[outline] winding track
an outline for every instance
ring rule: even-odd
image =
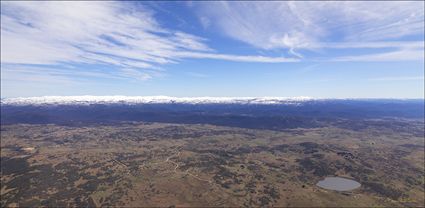
[[[176,165],[174,169],[174,171],[176,174],[180,173],[177,170],[179,166],[179,164],[178,163],[171,160],[170,159],[174,157],[179,157],[181,153],[181,151],[180,151],[175,155],[173,155],[166,158],[165,162],[169,162],[175,165]],[[189,170],[184,171],[186,172],[180,172],[181,173],[189,175],[201,181],[204,181],[209,183],[213,182],[211,180],[203,179],[189,172]]]

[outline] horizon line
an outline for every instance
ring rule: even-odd
[[[28,99],[47,98],[45,99],[54,98],[114,98],[123,98],[121,99],[130,98],[136,98],[169,99],[296,99],[315,100],[319,100],[326,99],[330,100],[335,99],[335,100],[344,99],[364,100],[371,99],[390,99],[401,100],[412,99],[419,100],[417,99],[425,100],[425,97],[324,97],[302,96],[179,96],[157,95],[91,95],[85,94],[87,95],[54,95],[32,96],[28,96],[6,97],[0,97],[1,100],[10,99]]]

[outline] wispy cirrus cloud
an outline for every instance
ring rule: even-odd
[[[180,57],[184,58],[186,57],[197,58],[214,59],[231,61],[248,62],[253,62],[272,63],[296,62],[300,60],[296,58],[277,57],[257,56],[242,56],[238,55],[220,54],[205,53],[187,52],[178,52],[177,54],[176,52],[176,57]]]
[[[222,34],[264,50],[286,49],[289,53],[299,57],[304,57],[300,50],[341,49],[391,49],[393,54],[401,53],[406,54],[406,49],[415,54],[417,50],[424,50],[424,5],[424,1],[410,2],[376,2],[348,1],[334,2],[287,1],[283,2],[210,2],[206,3],[200,2],[194,5],[198,10],[198,15],[201,23],[205,28],[218,29]],[[376,54],[376,61],[385,61],[390,59],[382,59],[380,54]],[[424,57],[412,56],[416,59]],[[330,61],[335,60],[331,57]]]
[[[39,66],[35,65],[6,64],[2,64],[1,71],[2,79],[7,80],[24,80],[34,82],[38,82],[39,80],[43,80],[43,82],[48,82],[50,79],[52,83],[57,83],[59,79],[59,81],[64,81],[68,83],[77,83],[82,82],[89,81],[93,78],[104,80],[125,80],[129,79],[144,80],[149,79],[149,73],[144,73],[144,71],[134,70],[135,69],[122,68],[107,70],[94,69],[88,70],[81,68],[65,67],[58,65],[43,65]],[[154,71],[150,73],[153,73],[160,73],[155,71]],[[41,79],[44,75],[46,79]],[[145,70],[149,72],[149,69],[145,69]],[[37,80],[32,78],[37,77]]]
[[[367,79],[370,81],[411,81],[418,80],[416,81],[424,80],[424,76],[403,76],[401,77],[382,77]]]
[[[320,42],[307,44],[299,48],[304,49],[320,49],[324,48],[339,49],[355,49],[359,48],[366,49],[407,49],[412,50],[423,49],[424,47],[425,42],[423,41],[376,41],[372,42]]]
[[[160,74],[161,65],[177,63],[181,60],[189,58],[204,59],[217,59],[231,61],[277,62],[294,61],[280,57],[244,56],[218,53],[206,44],[206,39],[180,31],[171,30],[164,28],[156,21],[152,12],[140,5],[136,5],[131,2],[56,2],[52,1],[32,2],[5,2],[1,1],[1,64],[35,64],[42,65],[63,66],[75,64],[98,65],[105,65],[112,66],[125,77],[141,80],[146,80]]]
[[[188,72],[185,74],[192,77],[201,78],[206,78],[210,76],[207,74],[196,72]]]
[[[425,57],[425,55],[424,50],[398,50],[396,51],[386,52],[370,54],[362,55],[350,56],[336,57],[331,61],[346,61],[365,62],[369,62],[380,61],[384,62],[391,61],[412,61],[419,60],[423,61]]]

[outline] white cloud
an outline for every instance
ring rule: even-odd
[[[372,78],[368,80],[371,81],[409,81],[416,80],[421,81],[419,80],[424,80],[424,76],[410,76],[408,77],[386,77]]]
[[[30,2],[23,2],[1,1],[1,62],[5,64],[38,64],[51,65],[77,63],[90,64],[102,64],[116,67],[123,76],[130,77],[140,80],[145,80],[155,76],[155,72],[145,69],[155,69],[160,70],[160,65],[174,63],[183,58],[208,58],[235,61],[250,61],[249,57],[254,59],[251,61],[280,62],[286,59],[281,58],[229,55],[217,53],[206,44],[207,40],[184,32],[164,29],[156,22],[152,13],[140,6],[135,7],[132,2],[102,2],[96,1],[84,2],[52,1]]]
[[[355,61],[357,62],[362,61],[366,62],[383,61],[412,61],[421,60],[423,61],[425,57],[424,55],[424,51],[422,50],[399,50],[399,51],[380,53],[379,53],[364,55],[349,56],[339,57],[332,59],[334,61]]]
[[[53,69],[44,68],[40,68],[36,67],[32,68],[27,67],[23,68],[15,66],[15,67],[6,66],[2,65],[1,68],[1,74],[2,82],[13,81],[17,81],[21,83],[23,82],[28,83],[40,83],[59,84],[63,84],[68,85],[77,83],[75,79],[67,75],[71,74],[73,72],[66,73],[62,73]]]
[[[205,78],[210,77],[209,75],[201,73],[195,72],[187,72],[186,74],[189,76],[199,78]]]
[[[129,68],[123,68],[119,70],[121,70],[123,75],[130,77],[132,77],[139,80],[147,80],[153,77],[150,74],[142,72],[141,71]]]
[[[126,9],[119,4],[108,2],[2,2],[2,47],[2,63],[35,64],[49,64],[61,62],[105,63],[119,66],[121,60],[126,60],[128,65],[149,66],[146,62],[158,63],[167,63],[167,58],[163,54],[181,45],[179,37],[169,33],[160,28],[146,11],[134,11]],[[153,32],[162,33],[175,39],[171,41],[158,35],[154,35]],[[154,48],[155,45],[155,50],[150,50],[146,47]],[[121,41],[122,45],[113,43]]]
[[[425,42],[423,41],[372,41],[368,42],[322,42],[312,43],[299,48],[318,49],[324,48],[341,49],[353,49],[357,48],[368,49],[382,48],[405,49],[423,49],[425,44]]]
[[[315,50],[325,48],[342,49],[347,48],[394,48],[395,51],[412,46],[423,49],[424,19],[424,2],[420,1],[414,2],[363,2],[359,1],[323,2],[319,1],[249,2],[221,2],[200,2],[194,5],[198,7],[201,24],[208,22],[208,28],[217,29],[227,36],[264,50],[279,49],[287,49],[289,53],[299,57],[303,56],[296,49],[306,49]],[[403,37],[422,36],[418,41],[404,41]]]
[[[121,68],[107,70],[101,69],[95,69],[87,70],[83,68],[65,68],[59,65],[52,65],[48,67],[44,66],[33,66],[14,64],[7,64],[1,66],[1,80],[18,81],[41,82],[53,84],[61,83],[76,84],[86,82],[93,82],[93,78],[96,78],[96,81],[108,80],[112,81],[116,80],[120,81],[135,80],[139,80],[143,81],[149,79],[153,76],[159,77],[162,76],[162,71],[147,69]]]
[[[177,54],[176,52],[176,57],[189,58],[199,58],[214,59],[231,61],[248,62],[252,62],[273,63],[295,62],[299,61],[298,59],[294,58],[277,57],[255,56],[243,56],[239,55],[217,54],[208,53],[186,52],[178,52]]]

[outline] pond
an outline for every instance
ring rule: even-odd
[[[349,179],[338,177],[327,177],[323,180],[319,181],[316,185],[322,188],[331,190],[340,191],[349,191],[357,188],[361,186],[361,184],[356,181]]]

